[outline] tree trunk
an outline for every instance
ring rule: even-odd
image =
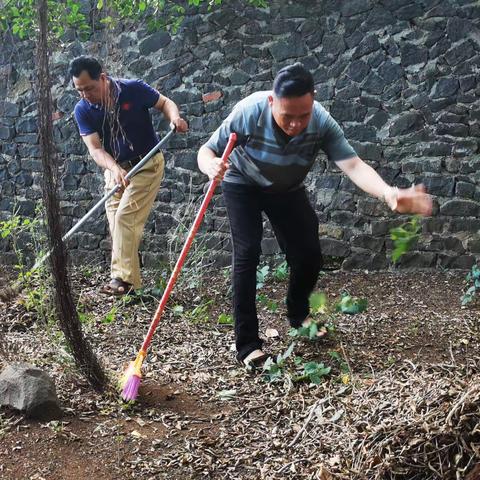
[[[43,171],[43,194],[47,217],[47,232],[51,250],[50,263],[54,280],[56,313],[60,327],[71,349],[76,365],[84,374],[94,389],[102,391],[107,383],[107,378],[101,366],[90,345],[84,337],[72,294],[67,269],[67,254],[65,246],[62,240],[62,230],[58,197],[57,198],[58,171],[57,160],[54,148],[53,137],[52,104],[49,68],[48,47],[48,11],[47,0],[39,0],[38,6],[39,34],[37,51],[39,134]]]

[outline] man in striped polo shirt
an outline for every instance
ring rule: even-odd
[[[233,249],[233,303],[237,359],[246,365],[259,366],[267,357],[262,350],[262,342],[259,337],[256,307],[256,271],[261,253],[262,225],[262,211],[267,215],[290,268],[290,278],[287,296],[287,316],[292,327],[307,326],[313,321],[309,317],[309,297],[316,284],[322,263],[318,231],[318,218],[307,197],[303,183],[320,149],[362,190],[386,202],[392,210],[402,213],[419,213],[425,215],[431,214],[432,202],[422,185],[407,189],[391,187],[367,164],[361,160],[346,139],[340,126],[314,98],[314,83],[312,75],[299,63],[280,69],[275,78],[272,91],[257,92],[239,102],[198,153],[198,166],[211,179],[223,179],[222,188],[231,230]],[[220,158],[231,132],[237,133],[237,144],[230,157],[227,169],[222,163]],[[321,329],[319,335],[326,334]]]

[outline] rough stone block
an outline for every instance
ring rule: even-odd
[[[358,46],[354,51],[352,57],[354,59],[358,59],[369,54],[373,52],[381,49],[381,46],[376,35],[368,35],[362,39]]]
[[[409,43],[405,43],[400,47],[401,65],[404,67],[420,64],[426,63],[428,59],[428,50],[421,46]]]
[[[382,270],[386,268],[388,264],[385,255],[379,254],[373,254],[369,252],[360,251],[356,251],[351,254],[342,264],[342,269],[347,270],[369,270],[373,271],[378,270]]]
[[[390,136],[394,137],[398,135],[403,135],[411,132],[417,130],[423,126],[423,120],[420,114],[413,112],[408,112],[395,119],[391,124],[389,130]]]
[[[463,217],[472,216],[478,216],[480,211],[480,203],[470,200],[464,200],[452,199],[454,200],[449,200],[442,204],[440,208],[440,213],[443,215],[447,215]]]
[[[326,256],[339,257],[343,258],[348,256],[350,252],[350,248],[348,243],[336,239],[330,238],[326,238],[322,237],[324,238],[320,238],[320,243],[322,254]]]
[[[6,367],[0,375],[0,405],[9,406],[18,410],[24,411],[29,417],[45,421],[60,419],[63,415],[57,398],[54,383],[50,377],[43,371],[31,365],[24,363],[14,363]]]
[[[455,269],[468,270],[474,265],[476,261],[474,256],[468,255],[453,255],[439,254],[439,266],[450,269]]]
[[[142,55],[149,55],[149,54],[157,51],[162,48],[166,47],[170,42],[171,38],[168,32],[162,31],[158,31],[142,40],[139,44],[139,50]]]
[[[16,117],[19,115],[20,111],[19,106],[15,103],[8,101],[0,101],[0,117]]]
[[[434,252],[407,252],[401,257],[397,263],[398,266],[402,268],[431,268],[435,267],[437,260],[437,254]]]

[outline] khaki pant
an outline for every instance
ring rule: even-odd
[[[127,188],[123,191],[118,192],[106,202],[106,210],[112,241],[111,278],[118,278],[133,285],[135,289],[141,288],[141,280],[138,250],[143,233],[144,226],[150,212],[164,175],[164,158],[162,153],[158,153],[132,178]],[[111,170],[105,170],[105,191],[109,191],[116,185]]]

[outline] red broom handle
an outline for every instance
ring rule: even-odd
[[[197,231],[203,219],[205,212],[218,184],[218,179],[213,179],[210,184],[199,211],[195,219],[179,257],[171,274],[160,302],[143,343],[141,349],[145,355],[163,313],[166,304],[180,272]],[[237,137],[236,133],[231,133],[225,150],[221,158],[222,162],[226,164],[229,156],[235,144]]]

